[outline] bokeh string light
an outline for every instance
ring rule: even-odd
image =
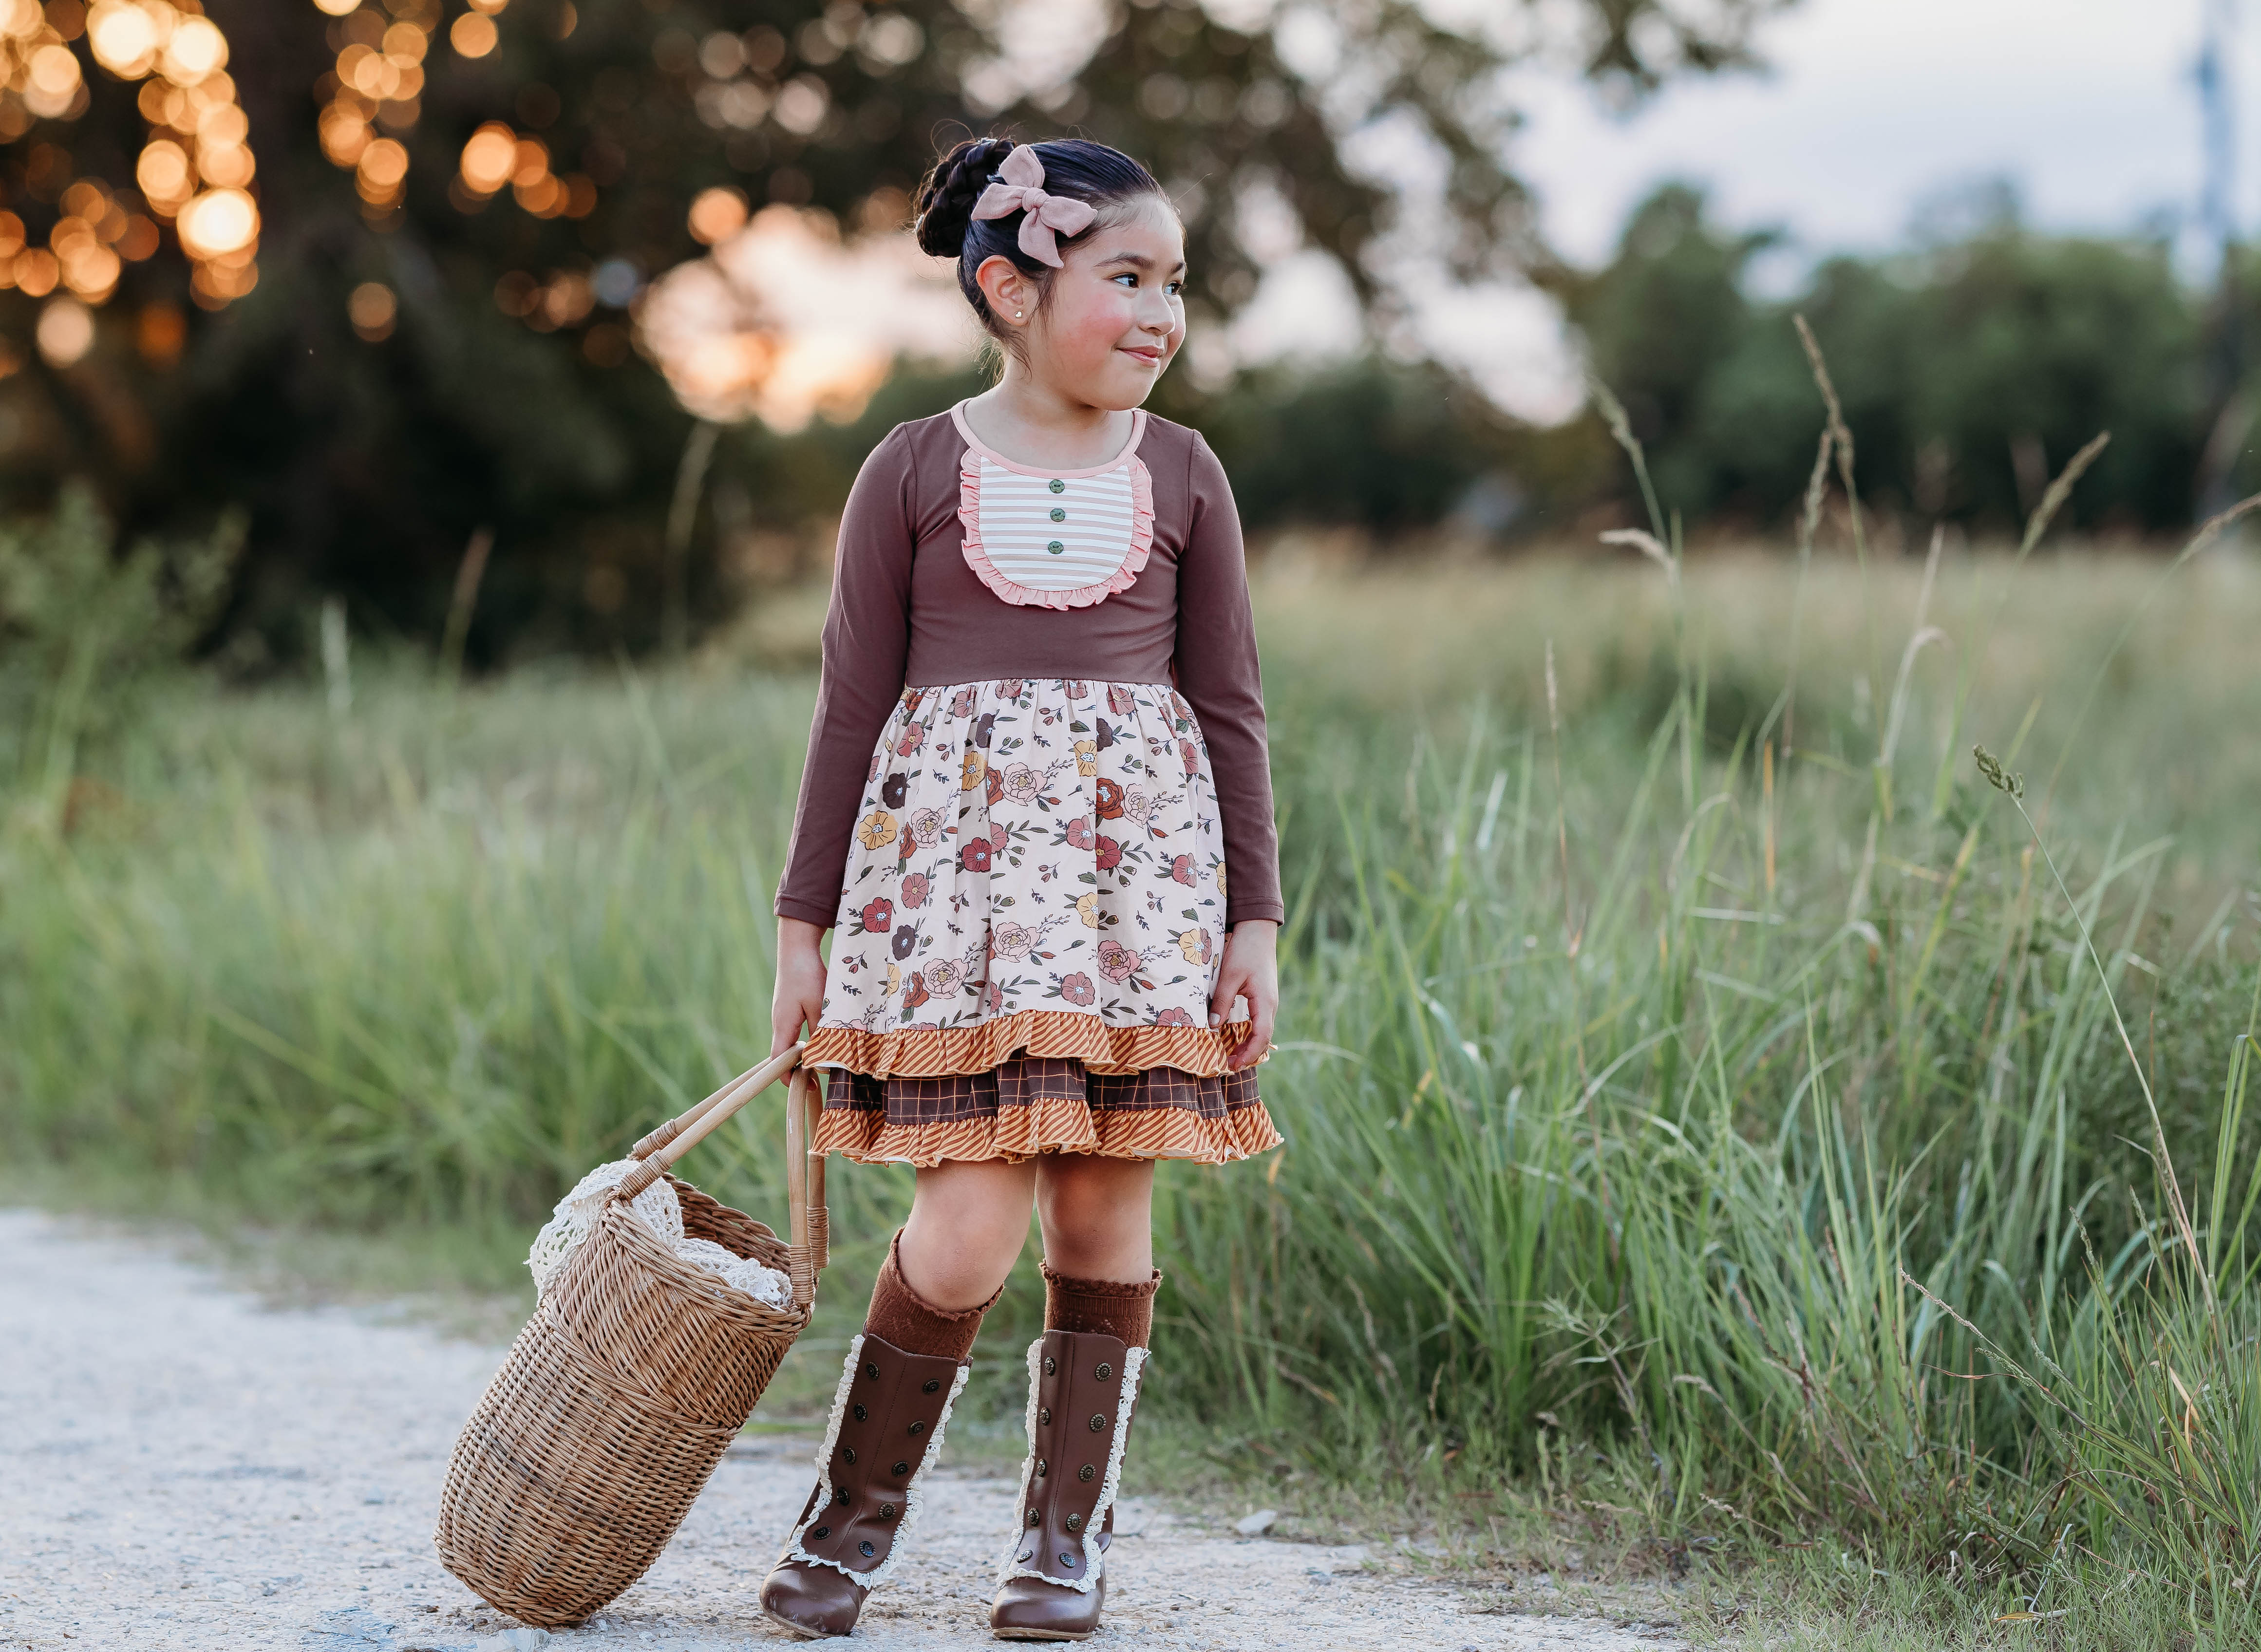
[[[597,205],[597,188],[592,180],[579,172],[560,176],[552,170],[549,147],[539,138],[517,133],[506,123],[492,120],[481,126],[465,142],[449,194],[460,210],[475,212],[507,188],[517,205],[532,215],[545,219],[585,217]]]
[[[160,225],[171,224],[191,267],[190,291],[200,305],[214,309],[253,290],[261,226],[248,122],[227,72],[228,39],[193,0],[0,0],[0,141],[23,137],[35,122],[75,119],[90,105],[77,39],[103,74],[140,87],[137,105],[150,128],[129,189],[81,177],[61,193],[62,212],[41,246],[15,214],[0,212],[0,284],[43,298],[60,293],[92,306],[114,294],[126,263],[151,256],[161,244]],[[380,228],[391,226],[405,202],[413,160],[406,140],[420,116],[428,57],[441,22],[441,0],[312,0],[327,18],[334,65],[318,83],[317,135],[325,158],[351,174],[365,215]],[[584,218],[597,206],[596,183],[582,173],[556,174],[542,140],[492,122],[472,136],[448,193],[460,211],[477,212],[506,191],[519,207],[538,218]],[[448,47],[467,59],[492,53],[507,0],[476,0],[448,32]],[[571,325],[588,312],[571,282],[553,283],[528,315],[535,324]],[[63,345],[80,337],[75,310],[39,335],[58,341],[42,351],[61,365]],[[356,331],[372,341],[389,334],[392,321],[374,322],[366,293],[354,316]],[[59,165],[69,166],[68,154],[49,145]]]
[[[420,116],[427,72],[425,65],[440,18],[439,0],[395,0],[390,13],[356,0],[315,0],[316,8],[336,19],[329,26],[329,43],[336,53],[334,66],[318,81],[315,92],[325,100],[316,127],[324,155],[334,165],[352,171],[364,215],[381,226],[390,223],[404,204],[410,163],[403,136],[413,128]]]
[[[0,284],[51,301],[35,332],[43,355],[60,366],[79,358],[93,341],[90,310],[113,297],[126,264],[148,258],[160,248],[160,224],[172,222],[191,265],[191,291],[198,304],[216,308],[252,291],[261,219],[251,189],[256,169],[247,119],[225,68],[230,53],[225,32],[202,12],[200,0],[97,0],[84,10],[61,0],[44,8],[35,0],[0,0],[0,140],[21,138],[36,120],[75,120],[90,105],[85,72],[70,41],[82,36],[96,67],[117,82],[141,84],[136,103],[150,130],[129,189],[90,176],[75,179],[56,196],[60,212],[40,247],[12,213],[0,216]],[[50,164],[68,168],[68,153],[48,145]]]
[[[441,16],[436,0],[387,0],[388,15],[356,0],[312,0],[318,8],[338,20],[330,26],[337,61],[315,90],[326,102],[317,125],[323,151],[334,166],[353,170],[366,215],[382,226],[401,207],[407,186],[411,158],[402,138],[418,120],[428,55]],[[459,210],[477,212],[506,190],[520,207],[540,218],[585,218],[597,205],[597,185],[584,174],[556,175],[547,145],[500,122],[488,122],[467,140],[448,195]],[[475,0],[448,30],[448,47],[463,58],[482,58],[493,51],[500,37],[497,18],[509,0]]]
[[[36,122],[75,119],[90,107],[89,71],[75,40],[102,74],[140,87],[137,104],[149,128],[128,188],[85,176],[61,191],[62,212],[42,244],[17,215],[0,212],[0,286],[98,305],[114,294],[126,264],[154,255],[169,223],[191,267],[191,292],[200,305],[214,309],[253,290],[261,226],[248,122],[227,72],[229,40],[196,0],[0,0],[0,141],[23,137]],[[327,18],[334,64],[318,82],[317,134],[324,157],[352,176],[365,215],[380,229],[396,221],[408,190],[413,161],[407,140],[420,117],[429,56],[442,23],[441,0],[312,0]],[[480,212],[503,195],[538,219],[585,218],[598,205],[598,185],[581,172],[557,173],[542,139],[491,122],[471,136],[447,193],[459,211]],[[446,47],[468,59],[495,51],[506,0],[475,0],[447,31]],[[553,279],[522,312],[531,326],[575,326],[590,310],[585,277]],[[365,294],[355,330],[373,341],[391,329],[370,320]],[[77,339],[77,322],[68,317],[48,331],[60,341]],[[69,154],[51,143],[47,162],[68,169]]]
[[[43,239],[13,214],[0,211],[0,283],[47,301],[54,318],[37,329],[42,355],[61,366],[92,347],[91,311],[115,293],[127,264],[154,255],[169,224],[190,262],[196,302],[214,309],[253,290],[262,223],[248,121],[227,71],[229,40],[191,0],[0,0],[0,140],[23,136],[35,121],[74,119],[90,106],[89,73],[140,85],[136,103],[149,128],[128,188],[69,176],[70,156],[54,143],[37,147],[32,164],[61,170],[37,197],[60,202],[60,217]],[[686,227],[709,255],[667,274],[657,309],[647,311],[645,282],[628,260],[610,259],[595,270],[510,271],[495,287],[497,306],[539,332],[588,327],[583,352],[598,365],[617,365],[631,353],[631,332],[611,321],[588,326],[599,305],[638,311],[634,342],[658,361],[679,398],[709,416],[761,416],[790,428],[818,411],[860,405],[883,363],[837,340],[821,320],[804,337],[756,291],[776,284],[751,277],[785,242],[814,237],[832,253],[840,237],[830,219],[774,212],[755,219],[739,190],[710,187],[689,204]],[[496,51],[510,0],[474,0],[444,28],[441,0],[310,0],[324,18],[333,63],[316,83],[316,134],[326,160],[351,176],[365,217],[379,230],[398,222],[412,181],[412,147],[434,51],[480,59]],[[443,188],[456,211],[475,214],[504,203],[541,219],[585,219],[599,205],[599,185],[585,173],[559,170],[543,137],[491,119],[468,136]],[[771,115],[792,132],[814,131],[829,108],[821,82],[775,80],[787,55],[782,34],[765,25],[738,34],[715,32],[688,47],[684,65],[705,77],[696,102],[710,125],[747,127]],[[922,39],[915,25],[888,12],[840,40],[888,63],[915,57]],[[395,331],[398,304],[390,287],[364,283],[347,306],[355,334],[374,344]],[[177,359],[184,335],[177,309],[147,308],[135,342],[153,363]],[[573,25],[568,7],[552,25],[561,36]],[[849,27],[829,13],[824,29]]]
[[[355,286],[348,300],[348,318],[357,335],[366,342],[380,342],[391,334],[397,314],[397,301],[391,289],[381,283],[370,282]]]

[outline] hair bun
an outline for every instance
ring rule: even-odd
[[[936,256],[956,257],[962,253],[973,207],[999,165],[1015,146],[1009,139],[987,138],[961,141],[938,160],[922,185],[917,197],[916,239],[921,249]]]

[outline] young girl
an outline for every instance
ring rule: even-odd
[[[1233,1161],[1280,1143],[1255,1082],[1277,1009],[1274,932],[1281,917],[1266,733],[1240,532],[1225,475],[1200,435],[1138,410],[1184,341],[1182,226],[1154,178],[1135,161],[1095,142],[973,140],[953,148],[920,190],[919,245],[957,260],[960,286],[1005,360],[1000,383],[944,414],[896,427],[863,465],[841,525],[820,690],[788,865],[780,888],[776,1048],[809,1030],[807,1062],[829,1069],[818,1150],[917,1167],[916,1193],[845,1361],[811,1498],[762,1594],[765,1615],[807,1637],[847,1634],[867,1593],[899,1564],[980,1322],[1025,1243],[1032,1203],[1042,1225],[1047,1329],[1029,1352],[1030,1454],[990,1621],[1004,1639],[1081,1640],[1099,1626],[1114,1503],[1152,1316],[1151,1191],[1156,1159]],[[837,927],[829,968],[818,949],[824,927]]]

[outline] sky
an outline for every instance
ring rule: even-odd
[[[2056,228],[2122,231],[2160,207],[2190,210],[2199,193],[2202,150],[2192,71],[2201,40],[2203,0],[1808,0],[1761,32],[1768,71],[1677,83],[1628,119],[1611,119],[1587,90],[1555,75],[1529,76],[1524,89],[1532,119],[1517,157],[1540,190],[1547,229],[1567,255],[1585,262],[1606,258],[1627,210],[1659,179],[1680,174],[1709,182],[1726,218],[1740,224],[1783,223],[1814,248],[1877,248],[1897,241],[1924,197],[1963,180],[2001,174],[2019,183],[2035,220]],[[2261,7],[2248,3],[2244,29],[2232,35],[2232,85],[2249,96],[2239,203],[2248,222],[2261,215]]]
[[[2261,230],[2261,0],[1806,0],[1760,31],[1763,69],[1680,81],[1624,114],[1559,64],[1518,70],[1511,87],[1527,118],[1509,159],[1534,190],[1543,234],[1560,254],[1590,268],[1607,262],[1629,211],[1661,182],[1684,178],[1709,189],[1717,220],[1732,228],[1776,227],[1788,239],[1753,269],[1761,289],[1787,294],[1821,256],[1900,245],[1925,205],[1992,179],[2012,183],[2031,223],[2047,231],[2117,233],[2162,222],[2175,226],[2183,268],[2198,278],[2213,262],[2196,220],[2204,169],[2194,73],[2209,4],[2235,15],[2227,55],[2233,93],[2245,97],[2232,203],[2243,233]],[[1511,283],[1468,291],[1411,262],[1390,270],[1409,300],[1411,343],[1466,369],[1502,407],[1542,423],[1572,417],[1584,400],[1577,352],[1550,300]],[[1340,270],[1321,254],[1296,252],[1293,219],[1246,225],[1271,270],[1253,303],[1217,336],[1195,336],[1184,370],[1218,372],[1238,362],[1333,355],[1360,347],[1360,317]],[[763,302],[793,330],[823,336],[808,362],[862,384],[903,341],[870,336],[871,293],[830,278],[763,291]],[[1098,0],[1022,0],[1015,74],[1033,83],[1071,71],[1102,9]],[[887,277],[940,303],[907,305],[944,349],[969,348],[975,335],[942,266],[915,258]],[[1221,12],[1267,10],[1270,0],[1205,0]],[[764,214],[755,226],[786,248],[792,226]],[[1441,8],[1497,0],[1432,0]]]
[[[1626,116],[1613,115],[1593,91],[1558,70],[1520,72],[1516,83],[1528,121],[1511,158],[1536,191],[1544,233],[1573,262],[1606,262],[1629,210],[1660,182],[1682,177],[1705,185],[1725,225],[1787,230],[1790,245],[1754,273],[1762,284],[1788,291],[1818,256],[1845,250],[1880,250],[1899,243],[1925,203],[1975,181],[2005,177],[2020,190],[2029,220],[2048,230],[2123,233],[2164,212],[2193,225],[2203,167],[2193,68],[2201,40],[2204,0],[1809,0],[1761,31],[1765,70],[1678,82]],[[1468,366],[1509,410],[1544,420],[1567,416],[1580,402],[1576,359],[1549,307],[1529,293],[1454,294],[1426,284],[1415,327],[1428,347]],[[1234,331],[1243,357],[1345,348],[1357,331],[1339,277],[1311,256],[1285,263]],[[2243,0],[2229,55],[2231,85],[2246,97],[2234,200],[2243,225],[2261,225],[2261,0]],[[2195,272],[2207,260],[2193,226],[2181,238],[2186,267]]]

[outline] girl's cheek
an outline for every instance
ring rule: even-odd
[[[1079,317],[1074,331],[1080,342],[1101,352],[1111,351],[1136,326],[1135,307],[1118,299],[1101,299]]]

